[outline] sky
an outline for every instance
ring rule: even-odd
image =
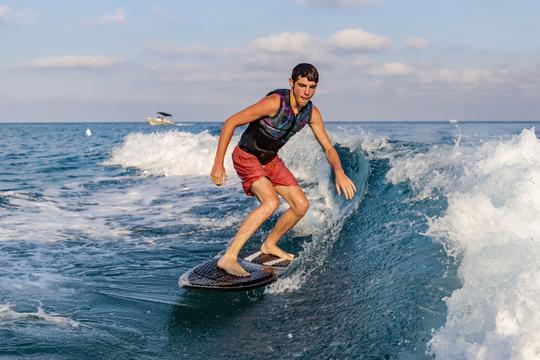
[[[189,0],[182,1],[102,0],[84,1],[62,0],[0,0],[0,122],[44,122],[141,121],[159,111],[172,113],[178,122],[221,121],[258,100],[275,88],[287,88],[292,67],[301,62],[310,62],[317,66],[321,77],[313,100],[326,121],[446,121],[453,118],[462,121],[540,121],[540,2],[536,0],[272,0]]]

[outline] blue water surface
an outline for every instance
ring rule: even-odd
[[[385,177],[391,166],[389,159],[410,152],[424,152],[437,145],[474,144],[490,139],[507,138],[535,124],[507,123],[467,123],[456,126],[446,123],[329,123],[330,134],[350,133],[385,138],[389,146],[372,150],[356,149],[334,137],[345,169],[359,184],[358,204],[340,220],[326,226],[318,239],[309,233],[286,235],[281,244],[301,257],[305,247],[316,242],[324,256],[314,260],[303,260],[303,270],[314,268],[297,288],[286,291],[255,290],[231,293],[185,290],[176,284],[180,274],[223,251],[244,215],[257,203],[244,195],[237,181],[223,188],[212,187],[207,176],[158,176],[145,174],[144,169],[107,163],[114,149],[122,145],[129,134],[165,134],[176,131],[219,136],[221,123],[182,124],[177,127],[154,127],[141,123],[0,124],[0,357],[10,359],[292,359],[430,359],[425,349],[433,331],[446,323],[446,308],[443,298],[461,286],[456,272],[460,261],[447,255],[439,243],[427,236],[428,218],[443,214],[447,205],[444,196],[418,199],[407,183],[391,184]],[[275,214],[247,246],[253,250],[278,218]],[[178,154],[179,161],[194,154]],[[295,267],[287,276],[295,277]],[[84,135],[91,128],[92,136]]]

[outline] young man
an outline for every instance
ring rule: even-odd
[[[239,265],[237,258],[242,247],[252,235],[272,214],[279,206],[278,194],[288,202],[289,209],[284,212],[260,248],[261,252],[289,260],[293,260],[293,255],[285,252],[276,245],[280,238],[304,216],[310,204],[295,178],[277,154],[278,150],[296,133],[309,124],[316,138],[324,150],[328,161],[335,173],[336,189],[339,195],[343,192],[345,199],[352,199],[356,191],[355,184],[344,174],[339,157],[326,132],[320,112],[310,101],[314,94],[318,83],[318,73],[314,65],[303,63],[295,67],[289,80],[290,89],[275,90],[259,101],[227,119],[222,129],[211,174],[212,181],[219,186],[225,182],[224,157],[235,128],[249,123],[233,153],[233,164],[242,182],[243,188],[247,195],[255,195],[260,202],[259,206],[250,213],[241,225],[235,237],[224,254],[217,263],[218,267],[233,275],[243,277],[249,276],[248,272]]]

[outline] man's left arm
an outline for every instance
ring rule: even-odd
[[[312,113],[312,117],[310,122],[310,126],[317,140],[324,150],[327,160],[333,169],[335,174],[336,185],[336,190],[339,196],[343,192],[345,199],[352,199],[356,191],[355,185],[345,173],[342,167],[339,156],[332,143],[325,129],[321,114],[320,113],[316,106],[313,106]]]

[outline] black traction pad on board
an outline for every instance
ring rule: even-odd
[[[264,286],[276,280],[277,277],[271,267],[265,268],[258,267],[245,261],[240,260],[241,266],[250,273],[250,277],[240,277],[228,274],[223,270],[217,267],[218,257],[204,263],[190,270],[180,277],[179,282],[180,286],[194,288],[198,288],[218,290],[248,290]]]

